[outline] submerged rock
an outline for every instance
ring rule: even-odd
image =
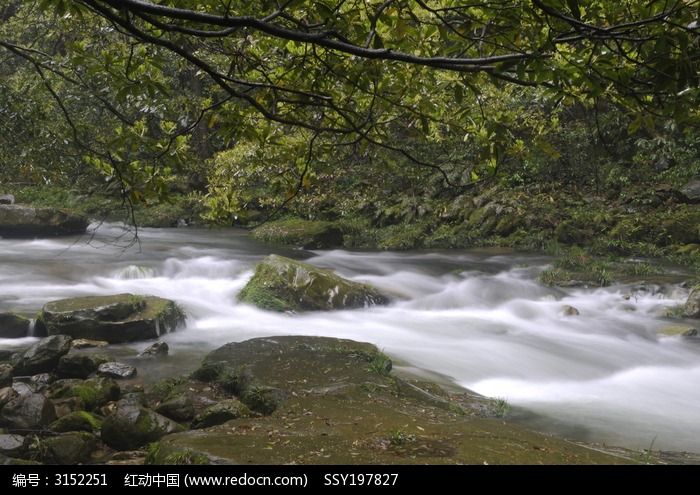
[[[119,362],[107,362],[102,364],[98,368],[98,374],[105,377],[117,379],[129,379],[135,377],[137,373],[137,369],[131,365]]]
[[[181,426],[167,418],[155,412],[128,401],[120,402],[115,411],[104,420],[101,433],[102,440],[111,447],[118,450],[131,450],[157,440],[168,434],[184,430]]]
[[[86,218],[63,209],[51,208],[36,208],[28,206],[9,204],[0,204],[0,236],[5,237],[57,236],[64,235],[81,234],[85,232],[89,223]]]
[[[580,315],[580,313],[578,309],[570,305],[564,305],[561,311],[564,316],[576,316]]]
[[[53,335],[41,340],[13,358],[12,362],[15,376],[24,375],[32,375],[52,371],[56,368],[61,357],[68,353],[71,347],[71,337],[64,335]]]
[[[0,313],[0,338],[18,338],[27,337],[30,325],[30,320],[21,316],[11,313]]]
[[[168,355],[169,349],[169,345],[165,342],[160,341],[151,345],[139,354],[139,356],[146,357],[164,356]]]
[[[287,311],[325,310],[358,308],[387,303],[389,299],[372,287],[347,280],[328,270],[315,267],[306,263],[275,255],[270,255],[257,265],[255,274],[240,293],[239,300],[268,310]]]
[[[121,294],[110,296],[97,296],[66,299],[50,302],[44,306],[37,320],[37,326],[44,327],[49,335],[64,334],[77,338],[99,340],[116,343],[158,338],[162,334],[172,331],[184,323],[184,313],[173,301],[152,296],[144,296],[128,294]]]

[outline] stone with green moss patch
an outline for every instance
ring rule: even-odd
[[[250,234],[254,239],[272,244],[297,246],[307,249],[326,249],[343,246],[343,232],[335,223],[324,221],[313,221],[293,218],[268,222],[254,229]]]
[[[46,330],[49,335],[63,334],[78,338],[98,340],[116,343],[157,338],[163,334],[174,330],[184,322],[184,312],[172,301],[153,296],[146,296],[127,294],[108,296],[94,296],[66,299],[50,302],[44,306],[37,319],[37,326]]]
[[[683,312],[684,316],[691,318],[700,318],[700,286],[696,286],[691,292],[683,308]]]
[[[131,450],[157,440],[165,435],[184,430],[180,425],[165,417],[151,410],[128,401],[120,401],[115,411],[104,420],[101,432],[101,437],[104,443],[117,450]]]
[[[121,394],[120,386],[113,380],[108,378],[98,377],[85,380],[66,379],[68,380],[60,380],[52,384],[49,392],[51,398],[58,399],[76,398],[80,400],[86,410],[92,411],[108,403],[119,399]]]
[[[50,430],[56,432],[61,432],[80,431],[91,432],[100,431],[102,424],[102,419],[98,416],[92,413],[85,411],[75,411],[64,416],[53,422],[49,427]]]
[[[239,295],[239,300],[271,311],[296,311],[346,309],[365,307],[387,303],[388,299],[375,289],[367,285],[349,281],[328,270],[315,267],[306,263],[275,255],[270,255],[257,265],[254,275]]]

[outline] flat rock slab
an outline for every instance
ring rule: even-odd
[[[137,373],[137,369],[135,367],[125,363],[117,362],[106,362],[98,366],[97,373],[101,376],[116,379],[129,379],[135,377]]]
[[[233,419],[217,426],[168,435],[161,440],[158,449],[154,449],[157,463],[184,456],[225,463],[248,464],[431,464],[620,463],[622,459],[496,420],[468,413],[467,401],[473,400],[474,394],[450,395],[435,384],[412,383],[410,387],[399,386],[400,380],[390,374],[390,360],[370,344],[330,338],[286,336],[254,339],[226,345],[210,353],[194,376],[205,378],[218,386],[238,390],[242,397],[248,392],[264,385],[282,390],[287,396],[272,414],[262,417]]]
[[[75,338],[118,343],[159,338],[163,334],[173,331],[183,324],[185,317],[183,312],[173,301],[157,297],[127,294],[120,294],[109,296],[94,296],[66,299],[50,302],[44,306],[37,319],[37,326],[45,330],[48,335],[61,334],[69,335]]]

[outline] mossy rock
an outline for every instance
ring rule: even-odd
[[[152,465],[207,465],[217,463],[205,454],[187,448],[183,449],[176,448],[156,442],[148,445],[148,451],[145,464]]]
[[[97,439],[93,434],[81,431],[82,432],[73,432],[53,437],[46,438],[41,441],[40,446],[41,459],[45,464],[73,465],[81,463],[88,463],[91,459],[91,455],[96,449],[98,444]]]
[[[56,381],[50,388],[50,397],[57,399],[78,398],[82,403],[84,408],[89,411],[95,410],[110,402],[119,400],[121,393],[119,385],[112,379],[101,377],[97,377],[84,380],[69,379]]]
[[[101,437],[104,443],[117,450],[132,450],[155,441],[168,434],[183,431],[183,427],[169,419],[151,410],[128,401],[120,401],[115,411],[104,420],[101,432]]]
[[[11,313],[0,313],[0,338],[18,338],[27,337],[30,325],[30,320],[22,316]]]
[[[48,428],[52,431],[61,433],[63,432],[80,431],[91,432],[95,432],[100,430],[102,426],[102,419],[98,416],[92,413],[85,411],[74,411],[54,421]]]
[[[306,263],[275,255],[270,255],[257,265],[254,275],[239,295],[239,300],[271,311],[297,311],[347,309],[358,308],[387,303],[388,299],[373,288],[367,285],[349,281],[328,270],[315,267]]]
[[[335,223],[324,221],[315,221],[299,219],[284,219],[265,223],[251,231],[251,238],[264,242],[279,245],[299,246],[305,249],[328,249],[342,246],[344,234],[340,227]]]
[[[204,410],[195,417],[192,423],[192,428],[196,429],[209,427],[221,424],[234,419],[250,417],[252,414],[248,407],[240,401],[235,399],[227,399],[209,407]]]
[[[154,462],[163,462],[165,452],[192,452],[220,462],[235,464],[427,464],[620,463],[621,459],[565,441],[525,430],[517,426],[467,413],[474,394],[459,394],[460,402],[436,385],[405,380],[397,383],[386,364],[387,358],[372,344],[323,337],[282,336],[256,339],[224,345],[206,356],[207,376],[217,373],[246,374],[248,383],[240,393],[241,401],[247,393],[274,388],[286,393],[285,400],[270,414],[262,417],[231,419],[224,424],[165,436],[160,441]]]
[[[43,328],[49,335],[64,334],[76,338],[106,341],[110,343],[117,343],[158,338],[162,334],[173,331],[184,323],[185,316],[182,310],[172,301],[153,296],[146,296],[127,294],[120,294],[109,296],[94,296],[66,299],[50,302],[44,306],[37,319],[37,326]]]

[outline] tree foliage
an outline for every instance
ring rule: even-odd
[[[436,174],[444,185],[460,188],[476,183],[534,148],[551,157],[561,152],[548,136],[562,108],[573,105],[595,112],[599,104],[624,109],[626,128],[652,132],[660,120],[672,119],[680,130],[698,125],[699,34],[700,1],[535,0],[531,2],[451,0],[263,0],[258,2],[177,0],[156,2],[141,0],[44,0],[32,2],[4,1],[0,46],[4,51],[1,105],[7,134],[39,138],[75,163],[75,170],[98,171],[133,201],[148,193],[166,194],[170,174],[238,144],[240,149],[217,158],[208,173],[213,185],[213,205],[231,212],[251,203],[252,185],[271,180],[282,199],[270,202],[277,208],[322,177],[338,177],[331,171],[352,156],[371,167],[378,149],[396,154],[404,162]],[[256,163],[261,165],[243,178],[244,169]],[[511,104],[521,99],[530,102],[526,107]]]

